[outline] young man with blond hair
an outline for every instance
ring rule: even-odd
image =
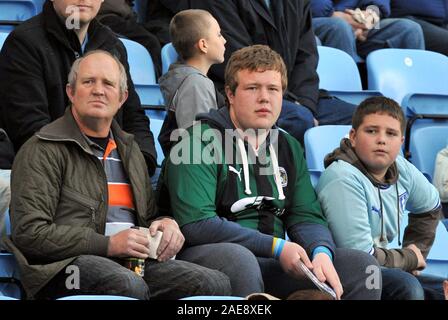
[[[365,253],[353,250],[336,249],[311,183],[300,144],[295,138],[274,126],[281,111],[283,93],[287,86],[286,67],[280,55],[265,45],[255,45],[238,50],[232,55],[226,68],[226,90],[228,106],[197,117],[201,122],[191,127],[181,141],[173,147],[163,173],[163,181],[169,192],[171,210],[186,239],[187,248],[180,252],[177,258],[222,271],[230,277],[233,295],[244,296],[254,292],[264,292],[283,298],[300,289],[314,287],[300,269],[299,262],[303,261],[321,281],[326,281],[334,290],[338,299],[378,299],[380,295],[380,284],[370,290],[366,288],[367,268],[372,265],[379,267],[374,259]],[[286,231],[292,241],[284,240]]]

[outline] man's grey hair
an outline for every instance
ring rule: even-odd
[[[124,67],[117,57],[113,55],[109,52],[102,50],[94,50],[88,52],[83,56],[75,60],[72,66],[68,76],[68,82],[73,92],[76,88],[76,83],[80,64],[82,60],[89,56],[94,54],[101,53],[110,56],[117,64],[119,68],[119,88],[120,98],[122,97],[127,89],[127,78],[126,71]]]

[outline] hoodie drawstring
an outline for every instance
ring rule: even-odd
[[[398,186],[398,182],[395,184],[396,188],[397,206],[397,212],[398,230],[398,244],[401,248],[402,243],[401,242],[401,238],[400,221],[400,204],[399,195]]]
[[[273,167],[274,174],[274,178],[276,185],[279,197],[277,198],[280,200],[284,200],[285,196],[283,192],[283,188],[281,184],[281,179],[279,167],[277,157],[275,153],[275,151],[272,145],[270,143],[269,148],[270,154]]]
[[[237,145],[242,159],[245,190],[245,194],[250,195],[252,194],[250,189],[249,174],[249,170],[247,153],[242,139],[237,139]],[[278,199],[284,201],[285,197],[281,183],[281,178],[280,173],[277,156],[276,155],[275,150],[272,145],[269,145],[269,149],[272,163],[273,167],[275,184],[278,192]]]
[[[384,236],[384,221],[383,210],[383,206],[381,194],[380,189],[381,188],[377,187],[378,193],[380,204],[381,223],[381,234],[380,241],[382,242],[386,240]]]
[[[399,199],[398,182],[395,185],[397,203],[396,201],[397,207],[397,213],[398,233],[398,244],[401,248],[402,243],[401,242],[400,217],[400,203]],[[383,210],[383,206],[381,194],[380,189],[381,188],[377,187],[379,200],[380,202],[381,225],[381,234],[380,241],[384,241],[386,240],[384,234],[384,223]]]
[[[247,195],[251,195],[250,185],[249,180],[249,172],[247,155],[245,147],[243,142],[242,139],[237,139],[237,143],[240,153],[242,159],[243,169],[245,188],[245,192]]]

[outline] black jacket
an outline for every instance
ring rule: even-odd
[[[209,76],[217,86],[222,88],[224,81],[224,68],[231,54],[239,48],[255,44],[264,44],[268,45],[282,56],[287,66],[289,83],[285,98],[292,101],[298,101],[315,113],[319,94],[318,86],[319,82],[317,71],[318,56],[314,33],[312,29],[311,20],[310,4],[308,0],[280,0],[270,1],[273,9],[273,15],[269,12],[264,0],[190,0],[190,7],[204,9],[210,12],[217,20],[227,41],[225,54],[226,62],[211,68]]]
[[[66,29],[64,23],[57,15],[51,2],[47,1],[44,6],[43,12],[20,25],[9,35],[2,49],[0,56],[0,126],[5,129],[14,145],[16,152],[24,142],[45,125],[62,116],[69,103],[65,90],[69,71],[72,64],[82,53],[81,46],[74,31]],[[118,113],[115,118],[123,130],[133,134],[145,158],[151,175],[155,169],[156,163],[156,154],[153,135],[149,130],[149,122],[143,110],[131,80],[128,80],[129,97]],[[122,43],[110,29],[94,20],[89,24],[88,35],[88,41],[85,51],[101,49],[116,55],[126,68],[128,77],[130,79],[126,51]]]

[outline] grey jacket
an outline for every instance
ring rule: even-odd
[[[178,128],[182,128],[186,129],[192,125],[198,114],[205,113],[218,108],[224,105],[224,100],[221,94],[216,91],[214,84],[207,76],[203,74],[197,69],[188,65],[180,63],[171,64],[169,71],[161,77],[159,81],[161,90],[166,102],[167,113],[160,133],[158,139],[161,145],[165,156],[167,156],[171,148],[175,143],[170,138],[172,132]]]
[[[108,237],[104,235],[108,204],[107,180],[101,163],[95,156],[72,116],[71,108],[67,108],[64,116],[45,126],[24,144],[17,155],[13,167],[11,182],[12,197],[11,202],[11,211],[12,239],[6,239],[7,248],[14,254],[19,264],[21,280],[28,297],[33,297],[48,281],[80,255],[90,255],[107,256]],[[147,227],[157,214],[149,177],[144,158],[133,136],[122,131],[114,120],[111,128],[126,172],[129,178],[133,193],[138,225]]]
[[[177,63],[170,66],[169,71],[161,77],[159,81],[161,90],[166,102],[167,111],[175,111],[176,121],[179,128],[187,128],[192,125],[197,114],[209,112],[212,109],[218,109],[216,97],[215,87],[213,83],[207,76],[203,74],[197,69],[185,64]]]

